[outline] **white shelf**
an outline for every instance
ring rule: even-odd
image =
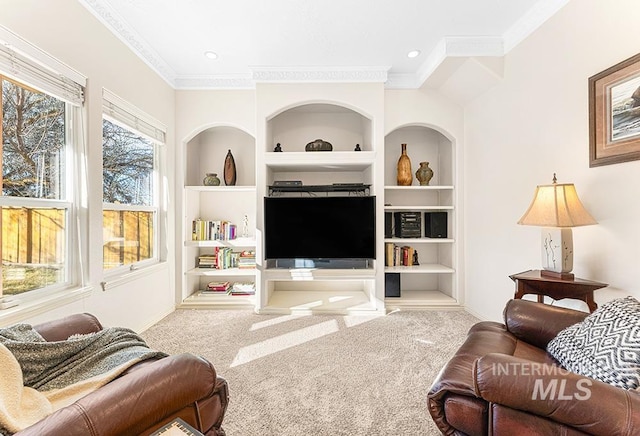
[[[217,307],[232,308],[254,308],[256,299],[255,295],[236,295],[222,294],[222,295],[200,292],[196,292],[184,300],[180,306],[180,308],[197,308],[204,309]]]
[[[254,186],[211,186],[193,185],[185,186],[185,189],[190,191],[209,192],[256,192],[256,187]]]
[[[384,241],[386,243],[394,243],[398,245],[402,244],[403,245],[414,244],[418,243],[439,244],[450,244],[455,242],[455,240],[450,238],[433,238],[424,237],[420,238],[385,238]]]
[[[457,204],[455,180],[455,150],[451,141],[433,129],[421,126],[404,126],[393,130],[385,136],[385,153],[384,210],[387,215],[393,212],[415,212],[418,216],[424,212],[446,212],[446,238],[429,238],[420,235],[427,234],[427,222],[421,222],[421,233],[414,238],[401,238],[394,235],[383,239],[385,246],[390,243],[399,246],[412,246],[420,255],[420,266],[392,266],[384,268],[385,274],[397,273],[401,274],[400,287],[400,297],[388,297],[384,299],[387,310],[397,308],[459,307],[457,284],[457,219],[456,214]],[[414,179],[411,186],[399,186],[395,184],[396,180],[399,144],[408,144],[407,153],[414,164],[423,161],[429,161],[435,173],[430,185],[422,186]]]
[[[455,269],[439,264],[421,264],[423,265],[411,266],[401,266],[385,267],[385,273],[397,273],[420,274],[451,274],[455,273]]]
[[[415,191],[424,190],[452,190],[455,188],[451,185],[434,185],[420,186],[422,185],[408,186],[387,185],[383,188],[386,190],[393,190],[404,191],[406,190],[410,191],[417,190]]]
[[[279,281],[298,281],[329,280],[358,280],[375,279],[375,270],[371,269],[339,269],[305,268],[286,269],[272,268],[264,270],[263,274],[266,280]]]
[[[444,206],[422,205],[395,206],[384,206],[385,211],[407,211],[428,210],[452,210],[455,208],[452,206]]]
[[[224,269],[208,268],[193,268],[185,273],[189,275],[204,276],[256,276],[256,268],[228,268]]]
[[[454,298],[440,291],[414,290],[401,290],[401,297],[385,297],[385,306],[389,309],[423,309],[426,307],[451,308],[460,308],[461,306]]]
[[[277,171],[299,171],[314,172],[337,171],[362,171],[368,168],[374,163],[376,156],[375,152],[365,151],[357,152],[332,151],[328,152],[267,152],[265,155],[265,164],[270,168]]]
[[[230,125],[222,125],[214,118],[212,127],[205,127],[194,136],[184,145],[183,164],[184,181],[182,185],[183,207],[181,216],[182,234],[180,278],[182,282],[182,307],[254,307],[257,297],[229,296],[217,294],[202,294],[203,284],[208,281],[251,281],[259,288],[259,271],[255,268],[229,268],[225,269],[205,268],[198,268],[197,258],[206,253],[210,253],[221,247],[226,247],[238,252],[245,250],[258,251],[259,239],[256,227],[258,186],[256,178],[257,166],[259,162],[255,137],[241,128]],[[193,222],[199,219],[210,221],[225,221],[236,225],[236,236],[242,235],[246,218],[248,227],[244,234],[250,236],[227,240],[192,240],[192,230]],[[228,187],[223,180],[223,168],[226,157],[231,150],[236,164],[236,184]],[[222,181],[219,186],[203,186],[203,177],[209,173],[216,173]]]
[[[185,246],[198,247],[240,247],[238,248],[247,247],[256,247],[256,242],[255,238],[248,237],[250,238],[238,238],[231,240],[219,240],[185,241]]]

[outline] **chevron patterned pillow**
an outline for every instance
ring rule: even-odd
[[[631,296],[610,301],[603,305],[579,323],[573,325],[561,331],[547,346],[547,350],[566,370],[589,377],[629,390],[640,388],[640,302]]]

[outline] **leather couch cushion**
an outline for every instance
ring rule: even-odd
[[[485,433],[488,425],[488,403],[481,399],[458,395],[450,395],[445,398],[444,407],[445,414],[449,424],[456,429],[468,435],[476,435]]]
[[[572,428],[546,419],[532,414],[516,410],[496,404],[492,404],[492,430],[494,435],[516,435],[539,436],[559,435],[566,436],[588,436],[588,434]]]

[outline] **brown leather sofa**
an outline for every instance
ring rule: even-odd
[[[428,393],[429,413],[444,435],[600,435],[604,436],[623,435],[640,435],[640,392],[626,390],[564,370],[545,350],[547,343],[563,329],[584,319],[589,314],[573,310],[524,300],[512,300],[507,303],[504,313],[505,324],[493,322],[479,322],[471,328],[464,343],[441,371]]]
[[[217,375],[213,365],[204,359],[190,354],[178,354],[159,359],[142,361],[129,368],[124,374],[69,406],[58,410],[39,422],[15,434],[21,436],[31,435],[99,436],[148,435],[176,418],[180,418],[204,434],[220,436],[225,434],[221,426],[228,401],[228,389],[226,381]],[[62,319],[33,326],[47,341],[65,340],[73,334],[84,334],[102,330],[100,322],[91,314],[77,314]]]

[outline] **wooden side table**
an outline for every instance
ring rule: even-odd
[[[567,298],[577,299],[585,302],[591,313],[597,309],[597,305],[594,300],[594,291],[601,288],[608,286],[608,284],[576,278],[570,280],[566,279],[557,278],[541,275],[541,270],[530,270],[508,276],[516,283],[515,299],[520,299],[526,294],[536,294],[538,302],[543,303],[545,295],[556,300]]]

